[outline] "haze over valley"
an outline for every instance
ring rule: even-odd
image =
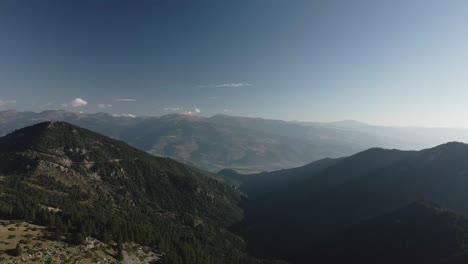
[[[446,128],[398,127],[384,127],[371,125],[355,121],[321,122],[290,122],[278,120],[232,116],[220,114],[210,117],[196,116],[184,114],[173,114],[161,116],[124,117],[101,113],[92,114],[58,110],[38,112],[0,111],[0,136],[23,127],[45,121],[64,121],[122,140],[131,145],[154,155],[174,158],[184,163],[214,172],[227,168],[248,172],[268,171],[296,167],[325,158],[335,158],[348,156],[373,147],[408,150],[420,150],[450,141],[468,142],[468,129]]]

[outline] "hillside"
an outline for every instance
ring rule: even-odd
[[[116,264],[120,262],[127,263],[141,264],[160,263],[164,261],[164,255],[156,253],[151,247],[147,247],[132,243],[128,243],[122,244],[121,251],[122,260],[119,261],[117,245],[112,242],[104,243],[91,237],[82,238],[81,243],[69,243],[55,239],[49,239],[56,234],[49,230],[46,226],[42,226],[20,221],[0,221],[0,233],[2,237],[0,241],[0,262],[5,264],[24,263],[81,263],[85,264],[100,263],[111,263]]]
[[[253,185],[247,180],[241,187],[250,198],[243,204],[247,214],[243,224],[239,229],[247,239],[252,251],[259,255],[272,255],[291,259],[316,246],[321,243],[328,237],[369,219],[385,214],[418,200],[430,200],[464,214],[468,214],[468,197],[464,187],[468,185],[468,144],[453,142],[420,151],[403,151],[379,149],[371,149],[340,160],[334,164],[318,170],[311,170],[307,173],[306,167],[299,169],[275,172],[284,175],[292,175],[296,171],[306,171],[297,174],[300,180],[285,181],[270,192],[262,187],[269,187],[268,183],[257,182]]]
[[[325,243],[312,253],[327,263],[341,263],[345,262],[364,263],[462,263],[468,259],[468,249],[465,245],[468,241],[468,217],[443,208],[431,202],[419,201],[387,214],[368,220],[332,237]]]
[[[241,194],[219,178],[188,167],[171,159],[155,157],[121,142],[64,122],[46,122],[18,130],[0,139],[0,172],[2,185],[0,187],[0,217],[8,219],[22,219],[49,226],[68,240],[73,240],[74,235],[92,236],[104,241],[113,240],[133,241],[154,247],[163,252],[170,263],[233,263],[256,262],[243,253],[243,240],[227,231],[227,227],[241,219],[242,211],[237,205],[241,198]],[[51,211],[44,208],[56,208]]]
[[[241,185],[242,190],[246,193],[248,193],[250,198],[267,195],[283,188],[285,184],[293,185],[307,179],[312,175],[325,169],[341,161],[341,158],[333,159],[327,158],[313,162],[301,167],[290,169],[285,169],[276,171],[251,174],[240,173],[232,169],[224,169],[218,172],[217,175],[233,181]]]

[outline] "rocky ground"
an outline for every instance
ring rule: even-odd
[[[6,221],[0,220],[0,263],[10,264],[17,263],[74,263],[78,264],[105,263],[127,263],[131,264],[148,263],[157,263],[161,256],[148,247],[144,247],[133,243],[128,243],[124,244],[123,261],[119,261],[114,257],[116,256],[115,245],[112,243],[105,244],[96,239],[89,237],[86,238],[84,243],[80,245],[73,245],[60,241],[49,240],[50,234],[46,227],[35,225],[30,223],[14,221]],[[15,248],[18,243],[21,248],[21,255],[15,256]]]

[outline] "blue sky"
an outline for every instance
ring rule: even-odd
[[[400,0],[308,1],[245,0],[227,1],[122,1],[100,0],[94,1],[0,0],[0,109],[34,110],[59,109],[90,112],[129,113],[136,115],[159,115],[176,112],[187,112],[207,116],[219,113],[290,120],[323,121],[353,119],[375,124],[468,127],[468,6],[468,1]]]

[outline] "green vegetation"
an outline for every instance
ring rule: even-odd
[[[243,240],[226,230],[231,224],[242,219],[241,211],[237,204],[241,198],[241,194],[222,181],[169,159],[154,157],[130,147],[123,143],[77,127],[62,123],[44,123],[15,132],[0,139],[0,171],[7,175],[1,178],[0,193],[0,218],[11,219],[22,219],[51,227],[54,240],[78,244],[87,236],[95,237],[104,242],[112,240],[122,243],[131,241],[150,246],[164,253],[164,261],[168,263],[263,263],[245,254]]]
[[[117,241],[117,250],[116,250],[117,252],[116,259],[120,261],[123,260],[124,256],[123,255],[123,247],[121,238],[119,237]]]
[[[74,196],[70,194],[63,200],[59,202],[56,197],[45,195],[39,192],[37,196],[31,196],[29,190],[29,184],[24,184],[31,179],[15,177],[7,177],[5,184],[0,187],[0,192],[4,194],[0,199],[0,219],[23,219],[53,228],[53,240],[64,241],[74,244],[80,244],[83,237],[92,236],[106,242],[112,239],[120,241],[117,247],[118,251],[117,260],[122,258],[121,243],[127,241],[133,241],[147,245],[151,245],[155,248],[165,253],[165,259],[171,263],[230,263],[258,263],[242,253],[242,242],[236,242],[236,238],[231,235],[232,242],[226,241],[231,236],[222,233],[214,227],[208,226],[197,229],[189,225],[190,216],[186,216],[187,223],[183,223],[184,215],[164,216],[148,208],[134,208],[125,206],[119,207],[120,214],[108,209],[105,201],[99,204],[96,200],[91,204],[79,200]],[[59,212],[49,211],[43,204],[53,205],[62,210]],[[216,255],[231,250],[233,258],[216,256]],[[226,243],[238,243],[227,247]],[[237,257],[238,262],[234,262]]]

